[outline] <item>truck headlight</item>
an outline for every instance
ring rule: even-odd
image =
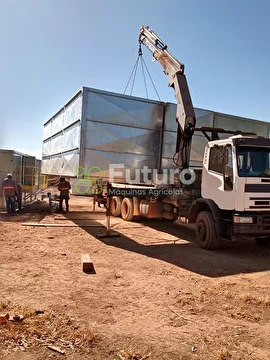
[[[237,215],[234,215],[233,221],[235,222],[233,223],[248,224],[252,224],[253,222],[253,218],[251,217],[245,217]]]

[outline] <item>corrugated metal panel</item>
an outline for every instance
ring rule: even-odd
[[[80,147],[80,132],[81,128],[80,126],[80,122],[78,122],[63,131],[62,152],[65,152]]]
[[[125,153],[141,155],[146,155],[157,156],[160,140],[160,131],[147,130],[138,128],[134,128],[110,124],[98,123],[87,121],[86,136],[87,142],[85,147],[89,150],[96,150],[117,153]],[[117,158],[118,154],[115,155]]]
[[[55,135],[49,139],[46,139],[43,143],[42,151],[42,155],[43,157],[47,157],[51,155],[60,154],[60,155],[64,152],[66,152],[80,147],[80,122],[78,122],[65,129],[56,135]]]
[[[163,120],[163,103],[139,98],[92,89],[88,88],[84,88],[84,102],[85,106],[84,113],[84,119],[88,120],[134,127],[139,128],[157,130],[161,128]]]
[[[172,103],[166,103],[165,112],[164,130],[167,131],[177,131],[176,112],[177,105]],[[203,126],[213,126],[213,122],[214,112],[212,111],[207,110],[198,108],[195,108],[195,114],[197,122],[196,126],[198,127]]]
[[[269,124],[265,122],[249,119],[236,116],[218,113],[215,113],[214,122],[214,126],[217,127],[223,128],[227,130],[237,130],[249,132],[255,132],[257,135],[267,137],[269,136]],[[222,136],[223,138],[228,137],[226,136],[228,135],[224,134]]]
[[[41,169],[41,173],[44,174],[52,174],[51,170],[52,166],[52,160],[49,156],[49,158],[43,158],[42,160]]]
[[[72,102],[65,106],[65,115],[63,121],[63,129],[64,129],[72,124],[77,121],[81,119],[82,109],[82,93],[80,93]]]
[[[80,91],[70,102],[63,107],[51,118],[44,124],[43,131],[43,140],[48,139],[53,136],[70,126],[79,120],[81,120],[82,106],[82,94]]]
[[[69,177],[76,176],[77,174],[77,170],[79,166],[79,160],[80,154],[79,149],[75,149],[75,150],[59,155],[59,154],[45,158],[42,159],[41,173],[44,174],[61,175]]]
[[[52,125],[51,130],[52,128],[51,136],[58,133],[59,132],[63,129],[63,123],[65,114],[65,110],[64,110],[55,117],[51,120]]]
[[[51,118],[44,124],[43,135],[42,158],[42,164],[41,171],[43,174],[47,174],[71,176],[75,176],[76,170],[75,170],[79,165],[81,139],[80,141],[81,133],[82,103],[82,91],[79,91],[74,97]]]
[[[60,134],[56,135],[50,139],[51,145],[50,144],[50,149],[52,153],[61,153],[62,151],[62,147],[63,135],[62,133],[58,133]]]
[[[171,131],[175,132],[177,131],[176,112],[176,108],[177,108],[176,104],[170,103],[166,103],[165,106],[165,113],[164,126],[164,130],[167,131]]]
[[[42,150],[42,156],[43,158],[50,155],[51,154],[53,150],[51,149],[51,145],[52,143],[50,139],[46,139],[48,140],[43,141]]]
[[[135,154],[119,153],[99,151],[90,150],[86,149],[85,163],[84,167],[85,175],[94,178],[99,178],[101,174],[104,179],[109,179],[111,173],[114,177],[114,181],[126,181],[126,175],[130,176],[130,180],[134,180],[139,172],[140,174],[139,180],[143,182],[143,176],[139,171],[145,166],[151,169],[157,168],[158,164],[158,156],[149,156]],[[124,176],[124,170],[128,170],[127,171]]]
[[[176,149],[177,129],[177,124],[175,119],[176,109],[176,104],[167,103],[166,106],[165,118],[163,139],[162,152],[161,169],[174,169],[175,165],[173,159],[174,154]],[[192,139],[192,146],[190,158],[190,166],[201,166],[203,156],[204,148],[208,140],[200,132],[196,132]],[[202,109],[195,108],[195,113],[197,122],[196,125],[198,127],[205,126],[212,127],[214,120],[214,113],[210,111]]]
[[[50,138],[52,135],[52,121],[47,122],[45,125],[44,123],[43,132],[43,140]]]
[[[172,169],[176,167],[173,161],[173,157],[175,153],[175,147],[177,135],[175,132],[164,132],[163,143],[162,160],[162,164],[161,169],[168,168]],[[190,166],[201,166],[202,160],[203,158],[204,148],[207,142],[206,138],[202,135],[195,134],[192,139],[192,146],[190,158]]]

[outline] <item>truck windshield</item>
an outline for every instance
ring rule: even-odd
[[[251,147],[239,146],[236,148],[236,152],[238,171],[238,175],[241,177],[270,177],[270,149],[266,148],[259,148]]]

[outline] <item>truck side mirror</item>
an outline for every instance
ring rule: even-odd
[[[225,146],[223,152],[223,164],[226,165],[228,164],[229,160],[228,148]]]

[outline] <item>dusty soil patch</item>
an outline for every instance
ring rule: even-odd
[[[64,353],[66,348],[76,349],[83,346],[88,347],[92,345],[95,339],[94,335],[91,330],[85,328],[79,325],[74,318],[70,318],[64,314],[59,314],[49,313],[43,310],[37,309],[23,308],[17,304],[5,303],[0,303],[0,311],[5,313],[6,323],[1,325],[0,334],[0,341],[7,351],[15,350],[18,346],[23,350],[35,345],[40,344],[44,346],[55,346],[59,349],[59,353]],[[17,315],[18,321],[13,321],[15,320]]]
[[[195,235],[192,229],[168,222],[156,221],[126,222],[114,217],[111,222],[112,227],[121,237],[100,239],[99,234],[105,229],[96,227],[80,227],[84,225],[105,225],[104,209],[96,209],[102,213],[92,214],[92,199],[86,197],[70,197],[70,213],[64,214],[30,211],[10,218],[0,213],[0,252],[1,312],[23,311],[26,315],[23,324],[13,324],[11,334],[4,324],[0,326],[0,359],[15,360],[59,359],[124,360],[148,359],[153,360],[196,359],[205,360],[270,360],[270,295],[269,291],[270,277],[269,249],[262,249],[251,243],[243,243],[236,245],[224,244],[221,250],[213,252],[201,250],[194,241]],[[82,253],[88,253],[94,264],[96,274],[88,275],[82,272],[81,257]],[[49,224],[75,224],[79,227],[45,227],[22,226],[22,222],[37,222]],[[50,343],[66,350],[64,355],[51,350],[46,346]],[[35,314],[36,309],[42,309],[44,314]],[[28,329],[37,328],[38,334]]]

